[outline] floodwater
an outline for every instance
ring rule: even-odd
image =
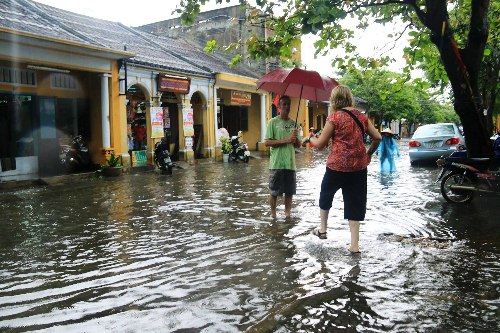
[[[70,184],[0,192],[0,332],[387,332],[491,332],[500,330],[500,238],[498,197],[476,197],[471,204],[459,206],[446,203],[434,182],[439,170],[434,166],[410,167],[405,141],[399,141],[402,159],[397,161],[398,172],[391,176],[380,176],[377,157],[369,167],[368,214],[361,226],[360,243],[361,255],[348,254],[349,233],[340,192],[336,195],[330,217],[327,240],[320,240],[309,233],[319,225],[318,195],[327,155],[325,151],[303,152],[297,155],[298,173],[298,193],[294,198],[293,217],[285,220],[283,201],[278,200],[278,219],[270,218],[268,203],[268,159],[251,159],[249,164],[201,164],[185,170],[175,169],[172,176],[152,172],[93,181],[85,180]]]

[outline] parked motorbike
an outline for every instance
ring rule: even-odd
[[[72,139],[69,145],[60,145],[59,158],[62,166],[65,171],[70,172],[86,169],[91,166],[91,162],[89,153],[88,148],[84,142],[80,134]]]
[[[438,166],[443,168],[435,183],[441,182],[441,192],[443,196],[448,202],[457,203],[463,203],[470,202],[474,197],[476,192],[500,194],[500,171],[490,172],[487,170],[491,162],[491,158],[471,158],[464,156],[465,150],[460,147],[448,157],[441,156],[436,162]],[[497,135],[493,145],[497,161],[500,166],[500,136]]]
[[[166,138],[161,138],[163,139],[155,144],[154,159],[156,165],[163,173],[172,174],[172,168],[177,164],[172,161],[169,152],[169,146],[168,142]]]
[[[231,139],[232,152],[230,153],[230,157],[233,162],[240,160],[246,163],[250,162],[249,161],[250,151],[249,151],[247,143],[243,142],[239,142],[240,135],[236,135],[238,136],[232,136]],[[241,131],[238,133],[241,134]]]

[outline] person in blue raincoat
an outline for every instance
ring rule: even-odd
[[[380,145],[374,153],[378,155],[380,151],[380,157],[379,157],[381,172],[388,173],[396,172],[397,171],[395,163],[395,159],[400,159],[400,154],[396,142],[394,138],[394,133],[388,128],[387,128],[381,132],[382,137],[382,141]]]

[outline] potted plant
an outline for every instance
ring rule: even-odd
[[[229,154],[232,152],[232,148],[231,143],[229,138],[222,137],[220,138],[221,144],[221,151],[223,155],[223,162],[228,162],[229,158]]]
[[[110,158],[106,160],[107,165],[103,165],[101,169],[102,172],[105,176],[110,177],[114,177],[118,176],[122,174],[121,157],[119,156],[115,156],[114,150],[110,155]]]

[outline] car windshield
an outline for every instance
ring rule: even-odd
[[[414,133],[414,137],[425,137],[432,136],[449,135],[453,135],[455,134],[454,127],[452,124],[434,124],[436,125],[431,125],[419,127]]]

